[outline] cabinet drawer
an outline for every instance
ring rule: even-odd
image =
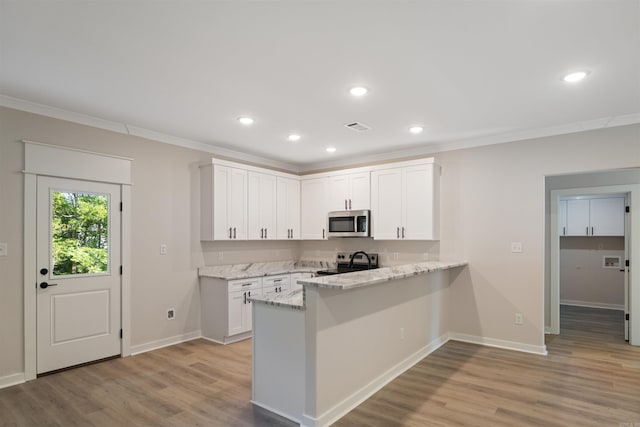
[[[263,287],[269,287],[276,286],[289,289],[290,275],[286,274],[287,275],[272,276],[264,277],[262,280]]]
[[[230,281],[228,283],[229,288],[228,289],[230,293],[241,291],[254,290],[261,289],[262,285],[262,278],[252,278],[250,279],[242,279]]]

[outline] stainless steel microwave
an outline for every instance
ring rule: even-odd
[[[328,231],[327,238],[333,238],[356,237],[370,237],[370,210],[352,210],[350,211],[334,211],[328,213],[328,220],[327,227]]]

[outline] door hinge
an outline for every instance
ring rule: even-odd
[[[123,209],[123,202],[120,202],[120,210],[122,213]]]
[[[625,316],[625,320],[627,320],[628,322],[629,318],[629,313],[626,313]]]
[[[120,275],[124,274],[123,273],[123,267],[121,264],[119,271],[120,271]]]
[[[625,266],[628,267],[629,267],[630,263],[629,265],[629,260],[625,260]]]
[[[123,331],[124,330],[120,329],[120,339],[124,338],[123,337]]]
[[[630,207],[628,206],[625,207],[625,212],[628,213],[630,212]]]

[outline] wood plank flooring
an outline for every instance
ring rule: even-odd
[[[336,426],[611,426],[619,427],[640,426],[640,348],[630,346],[623,341],[622,312],[562,306],[561,312],[561,336],[548,336],[548,357],[455,342],[448,343],[395,380],[337,422]],[[0,390],[0,426],[259,426],[288,427],[293,423],[251,406],[251,340],[224,346],[202,340],[194,341],[123,359],[116,359],[43,377],[28,383]]]

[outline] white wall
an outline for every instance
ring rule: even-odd
[[[624,267],[614,268],[603,268],[603,256],[610,256],[619,257],[624,266],[624,237],[561,237],[560,242],[560,303],[624,310],[624,271],[620,271]]]

